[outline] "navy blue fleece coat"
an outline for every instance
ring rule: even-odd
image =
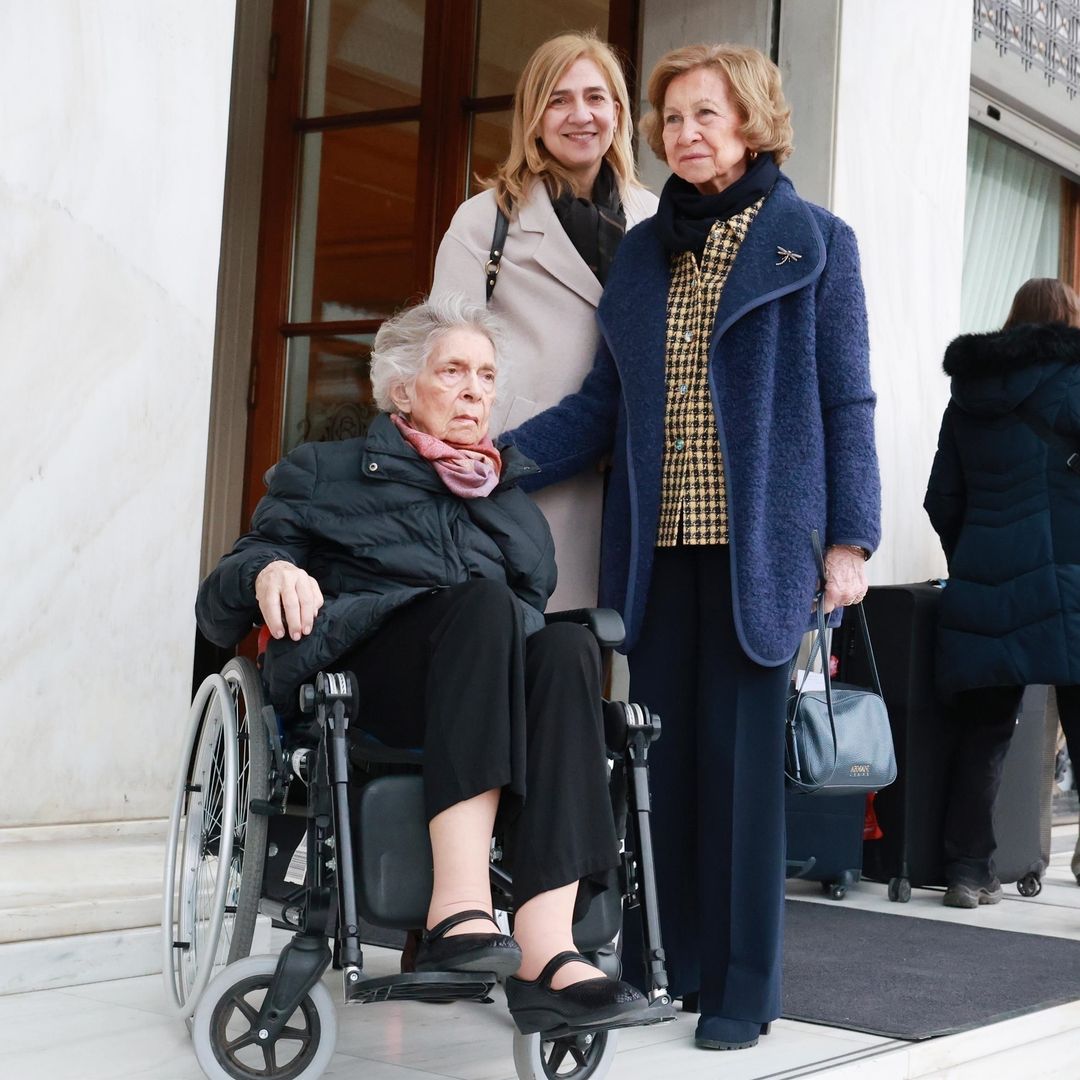
[[[880,487],[873,428],[875,397],[870,384],[865,306],[855,235],[839,218],[799,198],[788,178],[781,176],[749,229],[722,294],[709,347],[709,382],[725,462],[736,626],[743,649],[752,660],[771,667],[788,661],[805,629],[817,578],[810,536],[816,527],[827,544],[855,544],[874,551],[880,538]],[[601,340],[595,362],[580,391],[507,434],[542,469],[535,486],[561,481],[611,453],[613,461],[604,511],[600,603],[619,609],[627,625],[627,651],[639,635],[649,584],[658,521],[664,436],[666,311],[671,269],[653,218],[629,231],[615,260],[598,311]],[[784,259],[781,247],[802,257]]]
[[[1080,684],[1080,476],[1066,467],[1067,447],[1080,451],[1080,330],[1060,325],[1020,325],[1005,331],[959,337],[946,351],[944,369],[952,378],[952,398],[944,415],[925,506],[948,559],[950,578],[940,603],[936,666],[938,687],[945,694],[984,686]],[[1019,409],[1031,410],[1055,431],[1061,443],[1050,445],[1023,420]]]

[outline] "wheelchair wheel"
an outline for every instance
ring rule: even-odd
[[[614,1062],[618,1033],[615,1029],[545,1040],[539,1034],[523,1035],[515,1032],[513,1046],[514,1063],[519,1080],[598,1080],[608,1074]]]
[[[321,982],[317,982],[303,999],[276,1039],[263,1045],[258,1043],[253,1025],[278,963],[278,956],[260,955],[243,959],[221,970],[207,987],[195,1009],[192,1031],[193,1044],[199,1065],[210,1080],[314,1080],[326,1070],[334,1053],[337,1035],[337,1019],[331,995]]]
[[[269,795],[271,761],[269,739],[262,713],[266,703],[260,676],[254,664],[245,658],[237,657],[224,666],[222,675],[230,689],[236,713],[238,744],[238,791],[232,861],[233,873],[223,932],[230,935],[225,963],[230,964],[249,955],[259,908],[267,845],[268,817],[250,812],[251,800],[266,800]],[[235,896],[235,914],[230,924],[228,917]]]
[[[245,658],[231,660],[219,675],[209,676],[200,687],[190,710],[187,738],[170,821],[164,893],[163,938],[163,968],[170,995],[181,1017],[190,1017],[214,970],[249,953],[257,914],[266,844],[266,817],[248,814],[251,799],[267,797],[269,784],[269,746],[262,719],[263,695],[257,671]]]

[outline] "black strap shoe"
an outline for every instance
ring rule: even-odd
[[[566,951],[553,957],[535,980],[528,981],[513,977],[506,980],[505,989],[510,1012],[520,1032],[525,1035],[540,1032],[546,1038],[652,1023],[664,1017],[652,1015],[647,999],[635,988],[624,981],[611,979],[602,974],[557,990],[551,988],[551,979],[560,968],[571,962],[590,962],[578,952]]]
[[[415,972],[466,971],[489,972],[498,977],[511,976],[519,969],[522,956],[520,948],[513,938],[501,933],[485,934],[469,933],[446,937],[446,932],[453,927],[474,919],[485,919],[499,927],[492,915],[483,910],[467,910],[455,914],[443,920],[431,929],[425,931],[416,951]]]

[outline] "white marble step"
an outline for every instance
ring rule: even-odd
[[[0,995],[140,975],[160,970],[159,930],[166,824],[163,820],[147,820],[0,829]]]
[[[102,932],[154,925],[159,920],[166,824],[163,820],[81,826],[49,826],[0,830],[0,943]]]
[[[68,987],[158,973],[162,970],[160,926],[154,925],[115,931],[0,943],[0,996]]]

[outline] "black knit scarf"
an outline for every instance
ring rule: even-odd
[[[655,220],[661,241],[669,254],[693,250],[699,262],[713,224],[718,220],[726,220],[740,213],[769,193],[779,175],[779,169],[770,153],[758,155],[749,165],[743,176],[718,194],[703,195],[688,182],[673,174],[666,183],[661,194]]]
[[[578,197],[568,188],[552,200],[554,210],[567,235],[582,258],[603,285],[626,228],[626,220],[613,170],[605,160],[601,165],[589,199]]]

